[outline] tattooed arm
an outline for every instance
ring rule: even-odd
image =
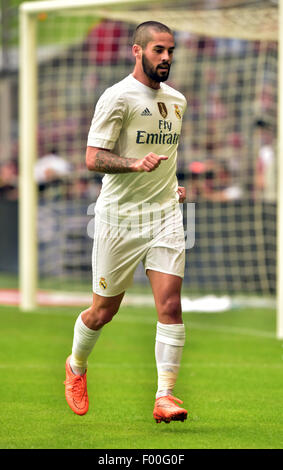
[[[150,172],[156,169],[160,164],[162,160],[167,160],[168,157],[151,153],[147,154],[143,159],[127,158],[121,157],[108,150],[89,146],[88,145],[86,153],[86,162],[87,168],[91,171],[113,174],[135,172],[144,172],[142,171]]]
[[[124,158],[114,154],[109,150],[88,146],[86,153],[86,164],[88,169],[92,171],[100,172],[105,173],[127,173],[132,171],[131,166],[137,161],[132,158]]]

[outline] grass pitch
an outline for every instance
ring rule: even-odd
[[[112,322],[106,326],[89,360],[88,383],[90,406],[88,414],[81,417],[74,414],[66,404],[64,394],[65,360],[71,349],[74,323],[78,313],[77,309],[63,308],[38,308],[34,313],[21,313],[16,307],[0,307],[1,341],[0,355],[2,403],[0,435],[0,448],[5,449],[244,449],[277,449],[283,447],[282,387],[283,350],[282,343],[275,338],[275,311],[266,309],[234,310],[224,314],[184,314],[187,336],[181,367],[175,392],[176,396],[184,400],[184,405],[189,411],[189,419],[185,423],[176,422],[156,424],[152,417],[152,413],[156,388],[156,373],[154,353],[156,314],[154,309],[122,307]]]

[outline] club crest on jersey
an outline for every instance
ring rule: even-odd
[[[159,102],[157,103],[158,107],[160,113],[164,120],[167,117],[168,113],[165,103],[161,102]]]
[[[107,287],[107,283],[105,279],[106,278],[101,277],[99,283],[99,285],[104,291]]]
[[[175,110],[175,114],[178,119],[181,119],[182,117],[181,111],[180,110],[178,106],[178,105],[175,104],[174,106]]]

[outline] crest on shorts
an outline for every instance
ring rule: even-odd
[[[106,278],[101,277],[99,283],[99,285],[104,291],[107,287],[107,283],[105,279]]]
[[[159,102],[157,103],[159,111],[161,115],[164,119],[167,117],[168,113],[165,103],[161,102]]]
[[[174,104],[175,112],[176,117],[179,119],[183,118],[182,117],[181,111],[180,110],[178,106],[179,105]]]

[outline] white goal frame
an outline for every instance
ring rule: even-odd
[[[113,6],[142,5],[153,2],[151,0],[50,0],[44,1],[23,2],[19,7],[20,27],[20,53],[19,108],[19,133],[20,137],[19,156],[19,245],[19,273],[21,300],[20,306],[23,311],[29,311],[36,308],[37,284],[37,189],[33,171],[37,155],[36,139],[37,129],[37,71],[36,48],[36,32],[37,14],[68,10],[76,10],[84,8],[97,8]],[[283,0],[278,1],[278,20],[279,24],[278,45],[278,98],[278,186],[277,209],[277,321],[276,334],[278,339],[283,339],[283,249],[282,245],[283,237],[283,164],[280,160],[283,150]]]

